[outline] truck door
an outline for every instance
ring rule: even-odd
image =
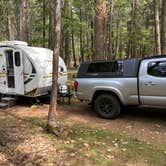
[[[142,104],[152,106],[166,106],[166,58],[165,60],[161,59],[154,59],[152,60],[148,60],[144,62],[143,61],[143,65],[141,65],[140,80],[140,99],[142,103]]]
[[[14,69],[15,85],[15,90],[16,94],[23,95],[24,95],[24,82],[23,67],[23,63],[22,52],[18,50],[17,50],[13,52],[14,58]]]

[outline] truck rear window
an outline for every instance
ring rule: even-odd
[[[87,73],[110,73],[123,72],[123,64],[122,62],[114,61],[112,62],[99,62],[91,63],[88,68]]]

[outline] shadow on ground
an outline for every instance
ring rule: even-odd
[[[118,118],[118,119],[130,121],[137,121],[141,122],[148,121],[158,122],[159,121],[165,123],[166,121],[166,109],[143,108],[133,107],[126,107],[126,108],[122,110],[120,115]],[[76,100],[71,101],[71,105],[68,105],[67,102],[61,101],[63,100],[58,100],[60,110],[66,111],[67,110],[69,114],[82,115],[80,116],[89,117],[99,118],[101,119],[93,110],[91,105],[88,105],[88,103],[82,103]],[[28,107],[29,107],[36,104],[38,105],[42,105],[44,104],[49,105],[50,101],[50,98],[48,97],[44,97],[37,99],[22,97],[17,101],[17,105]]]

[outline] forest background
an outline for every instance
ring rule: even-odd
[[[98,59],[111,59],[128,58],[143,57],[151,55],[166,54],[166,0],[152,0],[63,0],[61,3],[62,21],[61,44],[60,55],[65,61],[68,67],[78,67],[79,64],[87,60]],[[53,16],[49,0],[1,0],[0,3],[0,41],[9,40],[20,40],[28,42],[31,46],[40,46],[53,49],[55,45],[55,40]]]

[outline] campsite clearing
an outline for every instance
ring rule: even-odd
[[[58,139],[53,136],[48,134],[45,130],[47,116],[48,106],[47,104],[30,106],[30,105],[17,106],[0,112],[0,165],[37,165],[41,166],[48,165],[111,165],[147,166],[145,165],[164,166],[166,163],[166,139],[165,141],[166,133],[166,111],[140,110],[133,109],[123,113],[119,119],[111,121],[98,118],[94,112],[92,112],[90,106],[87,106],[87,103],[81,103],[74,101],[75,102],[73,106],[59,106],[58,110],[60,119],[65,121],[69,127],[69,133],[68,138]]]

